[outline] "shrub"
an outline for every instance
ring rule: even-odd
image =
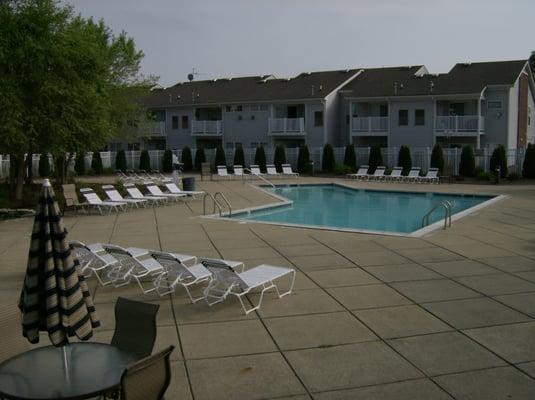
[[[300,173],[304,173],[311,172],[310,156],[308,147],[307,145],[303,145],[299,147],[299,150],[297,164],[298,172]]]
[[[246,167],[245,163],[245,159],[243,147],[242,146],[238,146],[235,150],[233,162],[233,165],[240,165],[244,167]]]
[[[193,163],[191,149],[187,146],[183,148],[181,156],[182,158],[183,170],[186,171],[191,171],[193,168]]]
[[[512,172],[508,174],[507,179],[510,181],[515,181],[519,179],[520,177],[520,175],[519,174],[515,172]]]
[[[321,167],[323,172],[329,172],[331,173],[335,171],[336,167],[335,158],[333,148],[330,144],[325,144],[324,148],[323,149],[322,161],[322,165]]]
[[[459,175],[466,177],[475,177],[475,159],[473,147],[471,145],[467,145],[462,147],[461,158],[459,168]]]
[[[403,169],[402,174],[407,175],[412,167],[412,162],[410,150],[407,146],[402,145],[400,148],[398,155],[398,166],[402,167]]]
[[[440,176],[441,175],[443,174],[444,166],[444,157],[443,150],[440,144],[435,144],[432,151],[430,165],[431,168],[438,168]]]
[[[282,164],[286,164],[286,159],[285,150],[283,146],[281,145],[277,145],[274,152],[274,158],[273,162],[276,167],[277,172],[282,172]]]
[[[482,170],[477,173],[476,174],[476,179],[480,180],[489,181],[491,177],[491,174],[488,172],[482,171]]]
[[[149,172],[151,171],[150,158],[150,156],[147,150],[142,150],[140,154],[139,167],[140,170],[145,170],[143,171]]]
[[[74,170],[75,170],[77,175],[80,176],[85,175],[86,171],[85,166],[85,152],[77,152],[75,160]]]
[[[535,145],[530,143],[527,147],[525,153],[522,172],[522,176],[525,178],[531,179],[535,178]]]
[[[370,149],[369,155],[369,159],[368,164],[370,168],[368,173],[374,173],[376,168],[383,165],[383,159],[380,145],[373,145]]]
[[[123,172],[127,170],[127,166],[126,155],[124,150],[120,150],[116,152],[115,165],[115,169],[118,170],[123,171]]]
[[[195,169],[200,171],[201,169],[201,164],[205,162],[206,162],[206,158],[205,154],[204,149],[203,147],[200,147],[196,149],[194,165],[195,165]]]
[[[166,173],[172,172],[173,168],[173,155],[171,150],[165,150],[163,157],[162,164],[162,171]]]
[[[338,175],[345,175],[353,172],[353,170],[349,166],[342,164],[336,164],[335,168],[334,169],[334,173]]]
[[[222,147],[221,145],[218,145],[216,149],[215,160],[215,165],[216,167],[221,165],[222,166],[226,166],[226,157],[225,152]]]
[[[39,165],[38,170],[40,178],[41,177],[49,177],[51,173],[51,169],[50,162],[48,154],[41,154],[39,161]]]
[[[495,148],[491,156],[490,163],[490,170],[493,175],[498,167],[500,168],[500,177],[505,178],[508,174],[507,159],[505,149],[503,145],[499,145],[499,146]]]
[[[265,172],[266,170],[266,157],[265,152],[263,146],[260,146],[256,148],[256,150],[254,160],[255,164],[259,166],[261,172]]]
[[[354,146],[352,144],[348,144],[345,149],[344,159],[344,163],[343,164],[347,166],[351,169],[352,172],[355,172],[357,167],[356,160],[356,155]]]
[[[103,173],[103,166],[101,156],[99,151],[94,151],[93,154],[91,164],[91,170],[92,168],[94,174],[97,175],[102,175]]]

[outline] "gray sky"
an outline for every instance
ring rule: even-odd
[[[266,74],[270,73],[280,77],[292,76],[299,72],[342,68],[424,64],[433,72],[446,72],[457,62],[528,58],[531,50],[535,50],[532,27],[535,5],[533,0],[265,0],[154,0],[150,1],[118,0],[65,0],[84,16],[102,18],[115,32],[126,31],[145,54],[141,72],[159,76],[161,85],[167,86],[186,79],[187,74],[194,68],[207,75],[199,75],[196,79]]]

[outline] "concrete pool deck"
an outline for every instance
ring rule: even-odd
[[[294,294],[279,300],[269,294],[260,310],[245,317],[234,298],[210,308],[203,302],[189,305],[184,291],[178,288],[175,295],[160,298],[153,294],[143,295],[134,284],[118,289],[97,286],[95,279],[89,280],[102,326],[96,331],[95,340],[110,341],[114,326],[113,308],[118,295],[159,304],[157,349],[174,343],[172,384],[165,398],[174,399],[427,399],[533,399],[535,395],[535,185],[427,185],[371,183],[337,180],[353,186],[384,189],[506,194],[511,196],[454,222],[452,227],[421,238],[411,238],[326,231],[202,218],[202,200],[108,216],[69,215],[65,219],[70,239],[167,250],[202,256],[243,260],[248,268],[263,263],[292,267],[298,271]],[[0,221],[0,301],[4,304],[17,302],[25,270],[32,219]],[[212,193],[221,190],[236,209],[259,206],[277,200],[241,182],[197,181],[197,186]],[[299,182],[316,183],[338,181],[319,178],[301,178]]]

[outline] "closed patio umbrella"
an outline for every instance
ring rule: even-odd
[[[67,232],[63,225],[58,205],[55,199],[53,190],[48,179],[45,179],[43,185],[32,233],[26,274],[19,304],[23,316],[22,320],[23,334],[31,343],[37,343],[39,339],[39,331],[47,331],[53,346],[65,346],[68,342],[68,337],[76,335],[80,340],[88,340],[92,335],[93,328],[100,325],[95,313],[95,309],[85,280],[82,274],[79,262],[72,254],[66,239]]]

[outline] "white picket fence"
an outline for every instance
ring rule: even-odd
[[[412,166],[421,167],[424,172],[430,167],[432,148],[411,148]],[[454,175],[458,174],[461,152],[460,147],[450,149],[443,149],[446,168],[447,172]],[[521,173],[525,149],[509,149],[507,153],[509,172]],[[475,151],[476,166],[488,172],[492,150],[486,148]],[[389,167],[396,167],[399,151],[399,147],[382,148],[383,162]],[[126,151],[127,169],[139,170],[139,162],[141,151]],[[313,163],[315,172],[321,170],[323,148],[309,148],[310,158]],[[149,154],[152,169],[161,170],[164,150],[150,150]],[[104,169],[115,169],[115,162],[116,152],[100,152]],[[369,159],[369,148],[355,148],[357,165],[367,164]],[[285,152],[287,163],[291,164],[295,170],[297,166],[298,148],[286,148]],[[9,173],[9,156],[0,155],[0,178],[7,177]],[[256,149],[244,148],[245,166],[253,165]],[[333,148],[336,164],[342,164],[344,159],[345,147]],[[206,161],[214,164],[216,149],[205,149]],[[38,176],[39,154],[34,154],[32,161],[32,168],[34,176]],[[273,163],[274,149],[268,146],[265,150],[267,163]],[[226,149],[227,166],[233,165],[234,149]],[[90,169],[93,153],[87,153],[85,157],[86,170]],[[172,150],[178,159],[182,161],[182,150]],[[191,149],[193,160],[195,156],[196,149]],[[52,159],[49,155],[51,168],[53,168]],[[69,168],[74,169],[74,161]]]

